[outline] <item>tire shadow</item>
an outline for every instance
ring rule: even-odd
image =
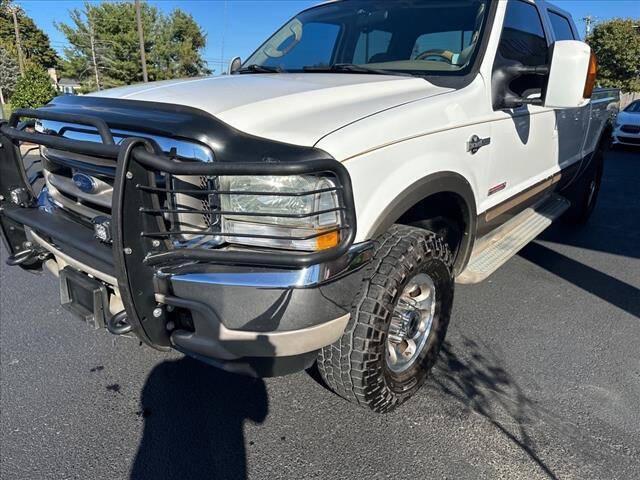
[[[540,469],[549,479],[558,479],[556,475],[538,454],[536,444],[531,433],[531,427],[539,422],[542,417],[548,417],[548,413],[544,412],[531,400],[526,396],[523,390],[502,366],[499,358],[489,350],[470,339],[463,337],[461,341],[460,350],[465,352],[464,357],[457,355],[449,342],[445,342],[440,353],[440,357],[425,387],[455,400],[465,408],[472,411],[486,419],[503,435],[522,450]]]
[[[144,431],[130,473],[130,480],[204,479],[247,479],[245,443],[243,428],[245,420],[262,424],[268,413],[268,398],[265,384],[262,380],[228,373],[195,360],[186,357],[176,361],[166,361],[156,366],[149,375],[143,389],[138,414],[144,420]]]

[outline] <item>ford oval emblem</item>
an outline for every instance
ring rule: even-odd
[[[97,184],[95,179],[88,175],[81,173],[75,173],[72,178],[73,181],[77,188],[83,192],[91,194],[96,192],[97,188]]]

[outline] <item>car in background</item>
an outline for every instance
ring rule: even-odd
[[[613,133],[613,145],[627,145],[640,147],[640,100],[636,100],[630,104],[622,111],[618,115]]]

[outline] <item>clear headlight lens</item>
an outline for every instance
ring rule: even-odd
[[[246,194],[221,194],[221,206],[223,211],[238,213],[233,215],[223,215],[223,231],[230,234],[238,234],[225,237],[229,243],[310,251],[322,250],[336,246],[339,242],[340,234],[336,229],[340,226],[340,215],[338,211],[319,213],[339,207],[336,192],[332,190],[306,195],[297,195],[301,193],[335,188],[335,184],[328,178],[309,176],[236,176],[220,178],[220,186],[222,191],[247,192]],[[254,195],[250,192],[272,192],[278,195]],[[259,238],[261,235],[283,237],[292,237],[280,239]],[[328,232],[313,238],[299,239],[305,237],[313,236],[322,232]],[[258,237],[252,237],[243,235],[254,235]],[[286,215],[298,215],[294,217]]]

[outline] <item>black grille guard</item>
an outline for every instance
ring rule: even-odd
[[[113,246],[112,251],[116,276],[129,321],[143,340],[153,346],[169,346],[170,342],[163,323],[154,321],[153,311],[157,306],[155,295],[166,293],[156,275],[156,267],[188,262],[201,262],[286,268],[301,268],[333,260],[347,253],[356,236],[356,220],[351,182],[346,168],[330,156],[292,161],[291,150],[280,161],[273,153],[287,144],[271,144],[268,158],[256,153],[256,161],[217,161],[208,163],[170,158],[150,139],[129,137],[116,146],[108,124],[100,116],[55,111],[55,106],[37,110],[23,109],[13,113],[8,123],[0,123],[0,194],[3,200],[0,206],[0,224],[3,239],[11,253],[19,251],[26,240],[24,226],[12,219],[11,209],[37,209],[36,195],[25,171],[19,150],[20,142],[28,142],[59,150],[117,160],[112,209]],[[313,195],[330,191],[338,201],[336,208],[303,214],[279,215],[297,218],[335,212],[340,220],[339,227],[303,237],[286,237],[295,240],[305,240],[331,233],[338,233],[338,244],[325,250],[309,252],[297,252],[271,249],[257,250],[243,249],[176,247],[171,240],[173,234],[195,233],[167,229],[166,215],[178,211],[165,207],[164,198],[180,190],[158,183],[158,178],[176,176],[195,176],[214,177],[235,175],[242,176],[320,175],[331,177],[334,186],[326,189],[284,194],[290,196]],[[94,127],[104,143],[88,142],[25,130],[19,122],[23,118],[60,121]],[[14,188],[24,188],[30,197],[22,207],[8,201]],[[249,194],[274,196],[274,192],[232,192],[213,189],[214,194]],[[208,232],[199,229],[198,234],[224,237],[232,235],[223,231]],[[250,137],[255,147],[265,140]],[[261,238],[282,239],[278,236],[254,235]],[[264,215],[260,213],[242,212],[243,216]],[[225,215],[237,215],[239,212],[216,212]],[[143,111],[146,102],[136,102]],[[248,156],[245,150],[240,156],[244,159]],[[39,225],[27,225],[37,231]],[[193,109],[199,115],[209,115]],[[210,194],[207,189],[199,193]],[[190,209],[187,213],[200,213]],[[227,148],[226,159],[231,154]],[[109,99],[117,105],[119,101]]]

